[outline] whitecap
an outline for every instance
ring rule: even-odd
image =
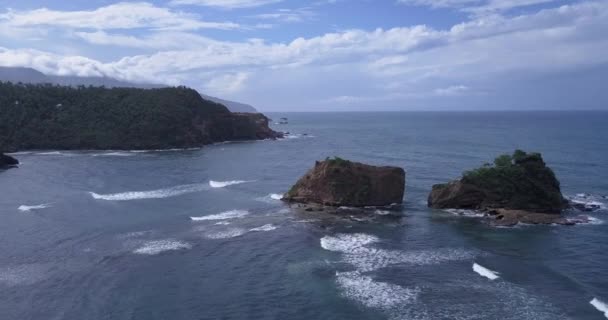
[[[279,227],[272,225],[274,224],[267,224],[262,226],[250,229],[250,231],[257,232],[262,232],[275,230]]]
[[[139,248],[132,252],[138,254],[151,255],[155,255],[166,251],[183,250],[190,249],[191,245],[185,242],[170,239],[161,240],[149,241]]]
[[[374,211],[375,214],[384,216],[389,215],[391,215],[391,211],[386,210],[382,210],[378,209]]]
[[[172,197],[190,193],[199,192],[208,189],[207,185],[203,184],[192,184],[188,185],[182,185],[164,189],[145,191],[133,191],[111,194],[98,194],[94,192],[89,192],[94,199],[112,201],[123,201],[145,199],[155,199]]]
[[[467,217],[473,217],[477,218],[484,217],[485,213],[479,211],[466,209],[445,209],[444,211],[455,215]]]
[[[269,197],[275,200],[280,200],[284,197],[283,196],[282,194],[272,194],[268,195],[271,196]]]
[[[214,214],[205,216],[195,217],[190,217],[191,220],[196,221],[222,220],[238,218],[242,218],[247,215],[249,215],[249,211],[245,210],[229,210],[231,211],[226,211],[218,214]]]
[[[41,152],[35,153],[38,155],[63,155],[63,153],[58,151],[51,151],[49,152]]]
[[[591,211],[602,210],[606,209],[606,204],[602,201],[604,197],[583,193],[579,193],[574,196],[568,197],[568,199],[572,205],[574,207],[579,210],[584,211]]]
[[[473,263],[473,270],[480,275],[489,279],[492,280],[499,278],[498,273],[499,275],[499,273],[486,268],[476,263]]]
[[[227,221],[221,221],[214,224],[215,225],[230,225],[231,223]]]
[[[419,290],[406,288],[393,284],[374,281],[371,277],[363,275],[357,271],[351,272],[336,272],[336,278],[337,284],[342,291],[342,295],[350,299],[358,302],[367,307],[383,309],[390,309],[414,302],[418,296]]]
[[[283,196],[284,195],[280,194],[271,193],[266,196],[255,199],[262,202],[271,203],[275,203],[283,198]]]
[[[215,181],[211,180],[210,182],[209,180],[209,185],[213,188],[223,188],[227,186],[240,184],[250,182],[248,181],[239,180],[225,181]]]
[[[320,241],[322,248],[326,250],[338,252],[351,252],[366,245],[380,241],[376,236],[366,234],[357,233],[355,234],[340,234],[333,236],[324,236]]]
[[[210,239],[225,239],[237,237],[247,233],[247,230],[240,228],[233,228],[229,229],[215,232],[210,232],[205,234],[205,238],[206,237]]]
[[[115,156],[122,157],[133,156],[137,154],[130,152],[108,152],[106,153],[99,153],[93,154],[91,155],[95,157],[104,156]]]
[[[336,236],[326,236],[321,239],[321,246],[326,250],[343,253],[343,261],[354,266],[360,271],[371,271],[397,264],[427,265],[440,263],[448,261],[468,260],[476,257],[473,252],[461,249],[453,248],[447,248],[432,250],[410,251],[389,250],[379,248],[369,247],[369,245],[379,242],[377,237],[365,234],[340,234]]]
[[[608,318],[608,305],[605,303],[601,301],[596,298],[593,298],[590,302],[591,305],[595,307],[598,311],[603,312],[605,317]]]
[[[22,205],[18,207],[18,211],[19,210],[23,212],[28,212],[34,210],[38,210],[47,208],[51,206],[50,204],[42,204],[38,205]]]

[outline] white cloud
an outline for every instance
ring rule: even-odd
[[[456,8],[461,10],[478,14],[486,14],[501,11],[505,11],[520,7],[524,7],[553,2],[557,0],[397,0],[397,3],[406,5],[417,6],[425,6],[433,8]]]
[[[157,7],[152,4],[144,2],[123,2],[88,11],[58,11],[45,8],[27,11],[18,11],[10,10],[0,15],[0,24],[17,28],[43,27],[47,26],[80,29],[94,29],[101,30],[124,29],[147,28],[161,30],[188,30],[211,29],[222,29],[226,30],[240,28],[238,24],[230,22],[208,22],[200,20],[197,16],[186,13],[172,11],[166,8]]]
[[[290,101],[324,101],[329,105],[337,103],[352,105],[396,102],[406,99],[457,99],[485,91],[480,84],[502,78],[503,74],[518,73],[526,76],[583,69],[608,63],[608,40],[603,31],[608,29],[608,1],[589,1],[518,16],[494,14],[476,17],[447,29],[436,29],[426,26],[368,30],[350,30],[326,34],[310,38],[298,38],[286,43],[273,43],[258,39],[236,42],[215,40],[187,32],[160,31],[142,36],[127,35],[110,31],[80,31],[75,35],[93,44],[147,49],[146,54],[128,56],[112,61],[103,62],[80,56],[67,56],[26,49],[0,49],[0,65],[30,66],[51,74],[104,75],[128,80],[192,84],[210,94],[219,93],[272,106]],[[271,96],[259,92],[272,92]]]
[[[254,15],[252,17],[260,19],[273,20],[284,22],[300,22],[314,18],[317,15],[309,8],[300,8],[296,9],[279,9],[273,12]]]
[[[195,5],[213,7],[228,9],[245,8],[257,7],[280,2],[283,0],[172,0],[170,3],[174,5]]]

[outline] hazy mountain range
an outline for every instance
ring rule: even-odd
[[[168,87],[165,85],[127,82],[107,77],[88,77],[66,76],[59,76],[47,75],[32,68],[20,67],[0,67],[0,81],[18,83],[27,83],[38,84],[47,83],[65,86],[76,86],[80,85],[91,86],[104,86],[109,88],[116,87],[127,87],[148,89]],[[225,105],[231,112],[256,113],[258,112],[253,106],[243,103],[226,100],[219,98],[210,96],[200,93],[203,98],[211,101]]]

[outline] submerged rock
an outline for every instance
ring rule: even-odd
[[[385,206],[397,203],[402,203],[405,186],[405,171],[398,167],[380,167],[349,161],[337,157],[316,163],[315,167],[308,171],[283,197],[284,201],[311,204],[318,204],[335,207],[346,206],[350,207]]]
[[[513,155],[503,155],[495,159],[494,165],[487,164],[480,168],[465,173],[461,179],[444,184],[434,185],[428,199],[428,206],[434,208],[449,209],[469,209],[489,211],[496,209],[502,209],[513,210],[504,214],[495,216],[505,224],[509,224],[513,221],[519,221],[529,223],[558,223],[559,215],[568,205],[561,192],[559,182],[551,169],[547,167],[540,154],[536,153],[526,153],[517,149]]]
[[[16,159],[10,156],[0,153],[0,168],[4,168],[16,166],[19,164],[19,161]]]

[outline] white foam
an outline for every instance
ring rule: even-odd
[[[262,226],[250,229],[250,231],[257,232],[262,232],[276,230],[278,227],[271,224],[267,224]]]
[[[606,204],[602,200],[606,197],[598,196],[584,193],[580,193],[568,198],[571,203],[581,206],[587,211],[604,210],[606,209]]]
[[[397,307],[401,307],[405,304],[409,304],[416,300],[419,290],[406,288],[393,284],[374,281],[371,277],[362,275],[359,271],[352,272],[336,272],[336,278],[337,284],[342,290],[342,294],[347,298],[351,299],[360,303],[367,307],[385,309],[391,309]]]
[[[277,200],[281,200],[283,197],[283,195],[281,194],[271,194],[269,195],[271,199]]]
[[[35,153],[38,155],[61,155],[64,153],[57,151],[51,151],[49,152],[41,152]]]
[[[249,211],[245,210],[229,210],[231,211],[226,211],[218,214],[214,214],[205,216],[195,217],[190,217],[192,221],[201,221],[218,220],[222,220],[238,218],[242,218],[247,215],[249,215]]]
[[[355,234],[339,234],[335,236],[324,236],[320,241],[322,248],[326,250],[338,252],[351,252],[366,245],[380,241],[376,236],[366,234],[357,233]]]
[[[365,234],[340,234],[336,236],[326,236],[321,239],[321,246],[325,249],[331,251],[344,253],[343,257],[343,261],[354,266],[360,271],[364,272],[371,271],[397,264],[427,265],[440,263],[448,261],[468,260],[475,257],[475,253],[462,249],[448,248],[432,250],[410,251],[389,250],[385,249],[370,247],[370,245],[380,241],[377,237]]]
[[[146,199],[155,199],[172,197],[190,193],[199,192],[208,189],[207,185],[203,184],[191,184],[189,185],[182,185],[164,189],[145,191],[130,191],[121,193],[109,194],[98,194],[94,192],[89,192],[94,199],[112,201],[122,201]]]
[[[230,225],[231,223],[227,221],[221,221],[214,224],[215,225]]]
[[[205,238],[206,237],[210,239],[225,239],[237,237],[247,233],[247,230],[240,228],[233,228],[225,230],[216,232],[212,232],[205,234]]]
[[[499,278],[498,273],[499,275],[499,273],[486,268],[476,263],[473,263],[473,270],[480,275],[489,279],[492,280]]]
[[[390,215],[391,213],[391,211],[386,210],[382,210],[378,209],[374,211],[375,214],[384,216],[386,215]]]
[[[22,205],[18,207],[18,211],[19,210],[23,212],[28,212],[34,210],[38,210],[47,208],[51,206],[50,204],[42,204],[38,205]]]
[[[0,284],[4,284],[9,286],[22,285],[30,285],[34,283],[44,279],[46,277],[49,270],[48,266],[41,264],[25,264],[23,265],[16,265],[12,266],[0,267]]]
[[[263,202],[270,203],[275,203],[283,198],[283,195],[279,194],[271,193],[266,196],[257,198],[256,200]]]
[[[587,217],[589,221],[589,224],[596,225],[600,225],[605,223],[604,220],[599,219],[594,217],[589,217],[591,216]]]
[[[133,251],[134,253],[138,254],[151,255],[155,255],[166,251],[181,250],[190,249],[191,245],[187,243],[180,241],[170,239],[161,240],[149,241],[139,248]]]
[[[486,215],[482,212],[473,210],[465,209],[445,209],[444,211],[455,215],[467,217],[474,217],[476,218],[483,217]]]
[[[248,181],[239,180],[225,181],[215,181],[211,180],[210,182],[209,180],[209,185],[213,188],[223,188],[227,186],[240,184],[250,182]]]
[[[93,154],[91,155],[95,157],[104,156],[116,156],[120,157],[135,156],[136,154],[137,153],[129,152],[109,152],[105,153],[99,153]]]
[[[605,303],[601,301],[596,298],[592,298],[594,299],[590,301],[590,304],[595,307],[598,311],[603,312],[605,317],[608,318],[608,305]]]

